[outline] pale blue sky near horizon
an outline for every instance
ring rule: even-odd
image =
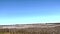
[[[55,22],[60,22],[60,0],[0,0],[0,25],[3,24],[25,24],[38,23],[55,23],[53,22],[57,23]]]

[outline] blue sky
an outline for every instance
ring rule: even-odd
[[[50,23],[56,22],[60,22],[60,1],[58,0],[0,0],[0,24],[24,24],[37,23],[47,23],[52,22]]]

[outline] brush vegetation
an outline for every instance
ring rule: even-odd
[[[26,29],[0,29],[0,34],[59,34],[59,30],[58,30],[54,28],[55,29],[49,28],[28,28]]]
[[[41,28],[42,26],[40,27],[40,25],[37,26],[35,27],[30,27],[30,28],[22,28],[22,29],[12,28],[12,29],[5,28],[5,29],[2,28],[2,29],[0,29],[0,34],[60,34],[60,26],[53,25],[57,27],[43,27],[43,28]],[[48,26],[49,26],[49,25]],[[39,27],[38,27],[39,26]]]

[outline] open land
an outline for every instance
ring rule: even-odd
[[[53,24],[49,23],[50,24],[22,24],[10,25],[0,25],[0,34],[60,34],[60,23],[56,24],[58,23]]]

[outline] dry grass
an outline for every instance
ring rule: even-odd
[[[37,27],[30,28],[18,29],[0,29],[0,34],[60,34],[60,26],[55,26],[57,27],[52,27],[48,28],[50,27],[45,28]]]
[[[2,31],[0,31],[0,34],[59,34],[58,31],[60,31],[55,28],[54,29],[52,28],[29,28],[27,29],[19,29],[21,30],[16,29],[12,30],[14,29],[8,30],[10,29],[5,29]]]

